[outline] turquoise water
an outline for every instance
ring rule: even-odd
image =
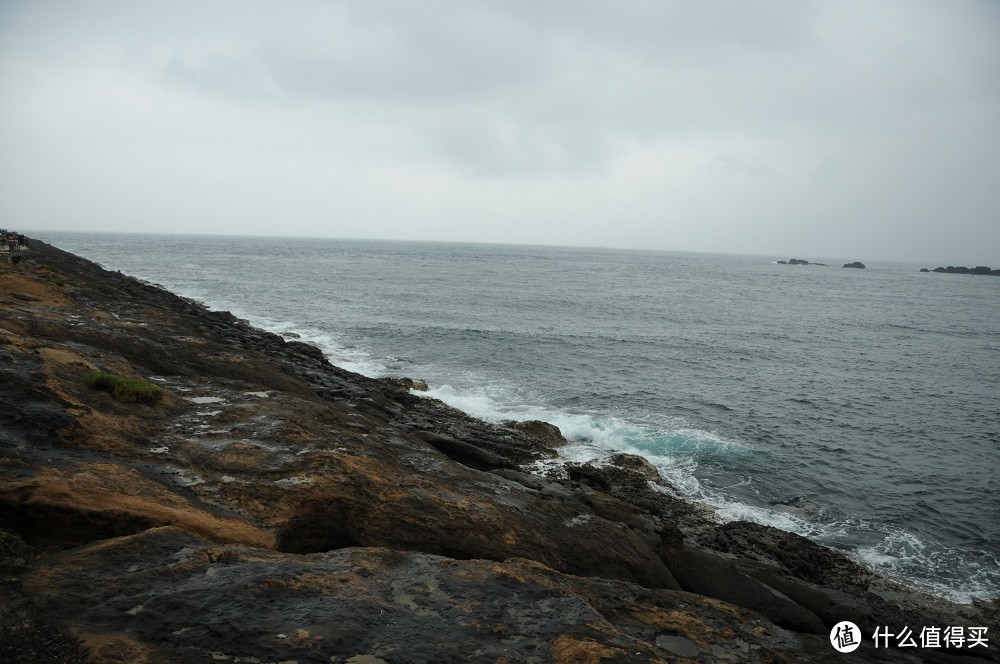
[[[724,519],[747,519],[781,527],[844,550],[881,571],[959,600],[1000,594],[1000,278],[918,273],[920,265],[876,264],[863,271],[837,267],[855,258],[821,260],[830,267],[777,265],[776,258],[594,249],[371,241],[38,233],[39,238],[277,331],[293,331],[318,344],[341,366],[370,375],[401,374],[429,381],[432,395],[486,419],[543,419],[558,425],[573,442],[565,456],[586,460],[624,449],[650,458],[685,496],[714,505]]]

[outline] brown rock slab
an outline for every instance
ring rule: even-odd
[[[154,526],[175,524],[225,543],[240,543],[258,546],[273,546],[273,536],[241,520],[216,516],[178,495],[170,488],[122,465],[110,463],[88,463],[70,466],[64,469],[44,468],[28,479],[0,483],[0,519],[23,534],[29,542],[44,545],[58,544],[62,546],[81,544],[100,539],[138,532]]]

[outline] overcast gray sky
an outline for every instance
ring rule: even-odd
[[[0,1],[0,225],[28,229],[290,235],[608,246],[860,259],[910,259],[943,264],[1000,264],[1000,3],[996,0],[782,0],[754,1],[428,0],[286,1]]]

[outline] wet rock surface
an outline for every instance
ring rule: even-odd
[[[866,632],[875,624],[995,624],[996,606],[961,607],[897,586],[808,540],[753,524],[717,524],[710,512],[684,501],[641,456],[619,455],[586,464],[552,463],[565,438],[546,422],[487,424],[420,394],[427,384],[405,378],[374,380],[331,366],[317,347],[250,327],[246,322],[34,241],[31,259],[0,267],[0,529],[27,543],[32,563],[10,577],[0,616],[20,616],[0,624],[5,661],[54,661],[33,645],[51,642],[64,661],[191,662],[413,662],[786,661],[936,661],[934,652],[861,649],[849,656],[834,652],[823,632],[842,619],[856,619]],[[166,395],[155,404],[127,403],[88,386],[82,377],[95,370],[156,384]]]

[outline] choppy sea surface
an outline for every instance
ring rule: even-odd
[[[370,376],[401,375],[428,380],[431,395],[485,419],[542,419],[557,425],[572,442],[564,456],[581,461],[623,451],[647,456],[684,496],[715,506],[721,518],[750,520],[783,528],[840,549],[883,572],[959,601],[1000,595],[1000,278],[918,272],[918,264],[869,264],[866,270],[840,268],[854,257],[824,260],[829,267],[776,265],[778,257],[717,255],[599,249],[347,240],[40,232],[37,237],[114,269],[151,281],[277,332],[295,332],[323,347],[334,363]]]

